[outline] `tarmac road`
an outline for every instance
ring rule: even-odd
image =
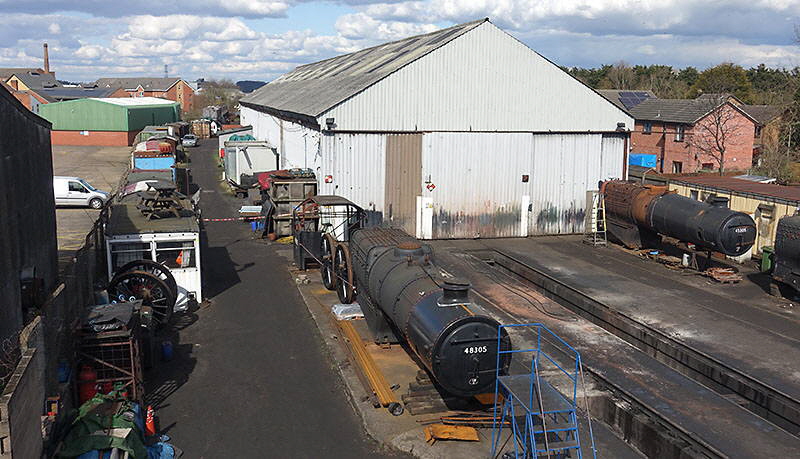
[[[173,361],[160,363],[147,373],[148,397],[156,407],[160,430],[172,437],[172,442],[184,451],[184,458],[323,458],[406,457],[385,449],[367,436],[349,400],[337,370],[332,367],[319,333],[286,269],[286,260],[276,253],[276,247],[256,238],[246,225],[239,222],[205,223],[205,239],[201,254],[206,302],[190,313],[176,317],[174,327],[163,333],[173,340],[174,357]],[[201,205],[203,216],[209,218],[234,216],[241,202],[223,191],[215,158],[217,139],[210,139],[191,151],[193,180],[202,188]]]

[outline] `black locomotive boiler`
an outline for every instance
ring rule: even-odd
[[[778,223],[776,234],[774,252],[774,266],[772,274],[772,279],[793,289],[795,294],[800,291],[800,215],[782,217]],[[779,296],[780,292],[777,284],[773,282],[771,286],[771,293]]]
[[[333,258],[333,268],[338,277],[337,288],[341,302],[353,302],[356,292],[363,312],[376,341],[394,342],[405,341],[442,388],[455,395],[466,397],[493,391],[497,366],[498,322],[484,313],[470,299],[468,282],[453,280],[440,280],[434,273],[432,248],[398,229],[376,228],[362,228],[353,232],[347,244],[337,244]],[[501,347],[510,350],[510,338],[503,331]],[[506,369],[510,359],[504,359],[500,364]]]
[[[725,201],[703,202],[671,192],[667,187],[643,185],[634,182],[614,180],[603,183],[601,187],[605,202],[609,234],[628,247],[637,248],[648,245],[647,241],[663,235],[694,244],[701,249],[720,252],[729,256],[739,256],[748,251],[755,243],[756,231],[755,223],[749,215],[729,209],[724,205]]]

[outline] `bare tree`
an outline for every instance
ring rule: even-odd
[[[711,157],[719,165],[719,174],[723,176],[726,165],[726,155],[731,148],[738,146],[740,137],[747,125],[741,122],[742,116],[732,104],[728,101],[729,95],[725,94],[708,94],[695,101],[700,107],[703,113],[707,113],[692,127],[691,135],[687,136],[687,142],[699,157]]]
[[[636,82],[636,75],[633,69],[624,61],[619,61],[610,68],[608,72],[607,77],[611,84],[613,89],[634,89]]]

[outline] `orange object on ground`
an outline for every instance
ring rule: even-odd
[[[146,413],[145,430],[146,435],[149,436],[155,435],[156,433],[154,418],[154,411],[152,405],[148,405]]]
[[[440,424],[432,424],[424,428],[425,441],[431,444],[438,440],[449,440],[472,441],[480,441],[477,430],[475,428],[467,426],[448,425]]]

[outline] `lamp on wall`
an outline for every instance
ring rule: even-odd
[[[335,127],[335,119],[333,118],[326,118],[325,123],[326,121],[326,126],[328,130],[333,130]]]

